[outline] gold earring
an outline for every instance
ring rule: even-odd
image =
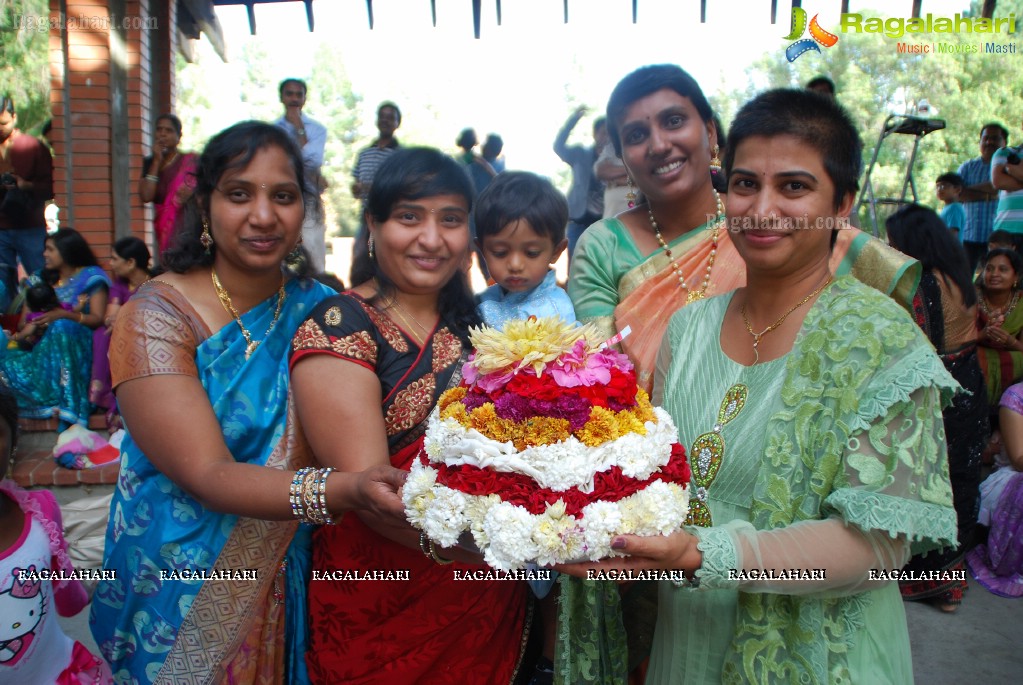
[[[374,247],[374,239],[371,235],[368,240],[368,255],[371,260],[375,258]]]
[[[208,221],[203,217],[203,230],[200,236],[200,242],[205,250],[206,253],[209,254],[214,241],[210,232]]]
[[[712,158],[710,162],[710,169],[714,172],[720,172],[721,168],[721,161],[719,157],[720,149],[716,143],[712,152]]]
[[[637,197],[633,180],[631,174],[627,174],[628,186],[628,191],[625,197],[627,201],[627,206],[631,208],[635,207]]]

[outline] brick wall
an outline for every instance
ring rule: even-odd
[[[101,260],[110,254],[110,245],[119,237],[136,234],[151,243],[151,209],[143,206],[136,192],[144,154],[148,153],[152,141],[153,117],[170,110],[174,89],[173,58],[177,37],[174,2],[153,0],[50,0],[51,31],[50,36],[51,90],[55,176],[55,201],[61,208],[61,223],[82,231]],[[59,25],[61,5],[66,6],[66,24]]]

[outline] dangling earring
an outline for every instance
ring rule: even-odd
[[[208,221],[203,217],[203,230],[199,239],[207,255],[209,255],[214,241],[210,233]]]
[[[721,161],[719,157],[720,149],[716,143],[712,152],[712,158],[710,162],[710,170],[714,173],[719,173],[721,170]]]
[[[374,239],[371,235],[368,240],[368,255],[371,260],[375,258],[374,247]]]
[[[635,207],[637,195],[636,195],[634,183],[631,174],[627,174],[628,184],[628,191],[625,196],[627,203],[628,208],[632,208]]]

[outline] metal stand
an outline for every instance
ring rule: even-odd
[[[917,192],[913,175],[913,169],[920,140],[930,132],[944,129],[946,124],[945,120],[893,114],[886,118],[871,160],[868,166],[863,185],[854,212],[857,217],[862,206],[867,206],[869,210],[870,227],[874,236],[881,236],[881,230],[878,222],[877,205],[897,207],[909,201],[917,202]],[[912,151],[907,161],[900,197],[876,197],[872,181],[872,173],[885,140],[893,134],[904,134],[914,136]],[[911,192],[911,200],[907,199]]]

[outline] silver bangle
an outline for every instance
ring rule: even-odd
[[[148,174],[144,177],[146,181],[157,183],[159,181],[159,177],[156,175],[150,174]]]

